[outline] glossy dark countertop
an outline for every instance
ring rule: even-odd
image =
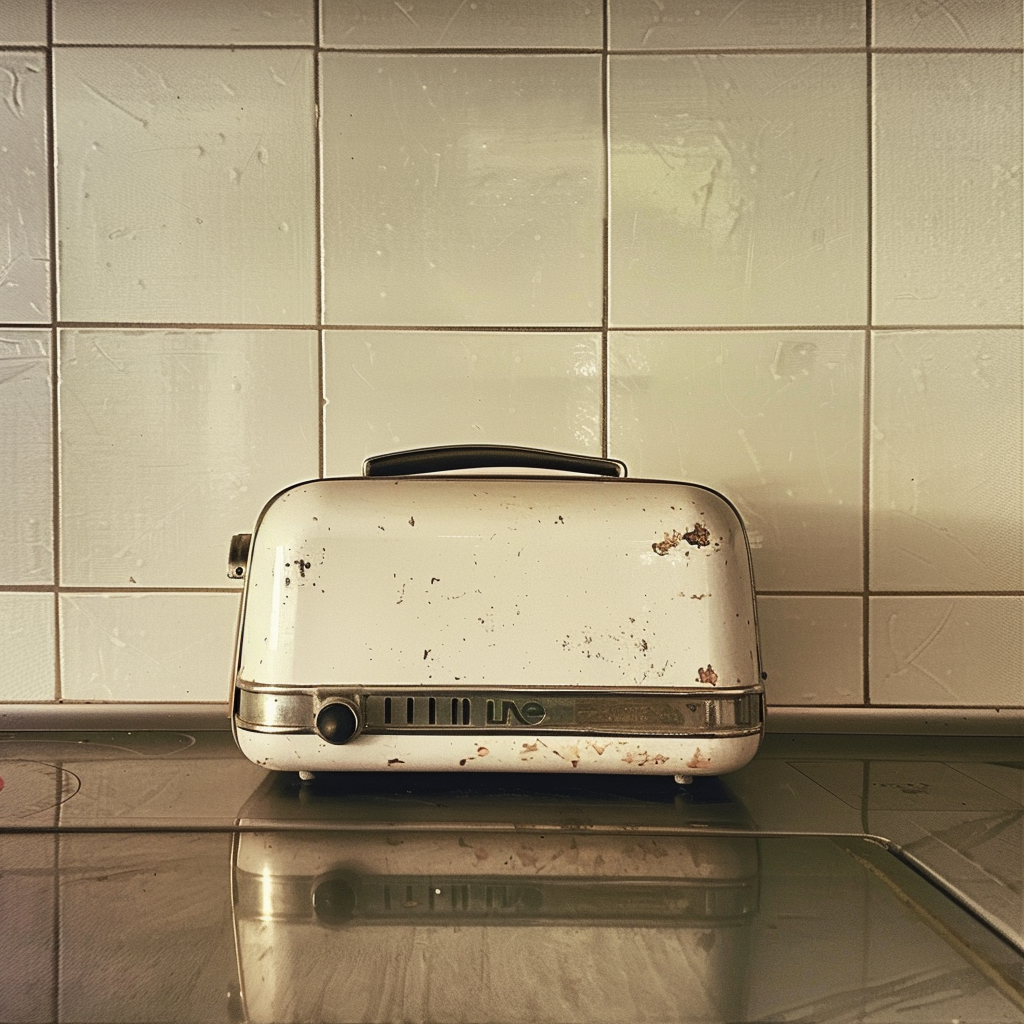
[[[0,1021],[387,1020],[1024,1021],[1024,740],[769,735],[758,757],[741,772],[679,788],[668,779],[527,776],[324,776],[304,785],[292,774],[267,772],[240,757],[228,732],[0,733]]]

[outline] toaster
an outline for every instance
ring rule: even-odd
[[[739,769],[755,755],[763,733],[763,693],[751,561],[743,523],[730,501],[708,487],[676,482],[630,479],[622,462],[539,450],[491,446],[461,446],[399,452],[367,459],[362,477],[313,480],[286,488],[265,504],[252,533],[232,538],[228,575],[244,580],[231,697],[233,734],[242,752],[256,764],[309,777],[317,771],[518,771],[670,775],[682,782]]]

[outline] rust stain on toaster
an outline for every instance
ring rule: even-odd
[[[646,751],[635,753],[632,751],[628,751],[621,759],[625,764],[634,765],[638,767],[643,767],[649,763],[659,766],[665,764],[669,759],[666,755],[658,754],[651,755]]]
[[[652,544],[652,548],[656,554],[663,556],[667,555],[671,549],[676,548],[685,536],[674,529],[671,533],[665,532],[661,541]]]
[[[387,761],[388,767],[396,764],[403,764],[405,763],[402,759],[392,758]]]
[[[704,684],[709,684],[715,686],[718,680],[718,676],[709,663],[707,668],[698,668],[697,682]]]
[[[683,534],[682,539],[686,541],[690,544],[697,547],[706,547],[711,543],[709,530],[702,524],[697,521],[691,531]]]
[[[415,521],[414,516],[410,516],[408,522],[411,527],[415,527]]]
[[[710,758],[704,757],[698,747],[694,753],[693,757],[687,762],[687,767],[694,769],[699,769],[708,767],[711,763]]]
[[[674,529],[670,532],[664,532],[662,540],[652,544],[652,550],[661,557],[666,555],[683,541],[695,547],[706,547],[711,544],[710,533],[704,524],[697,522],[692,529],[684,533]]]

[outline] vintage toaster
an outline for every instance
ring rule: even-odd
[[[251,534],[233,537],[228,574],[245,582],[238,629],[231,705],[235,739],[246,757],[271,769],[299,771],[515,771],[661,774],[688,779],[736,770],[753,758],[763,733],[763,696],[751,562],[744,527],[733,505],[709,488],[684,483],[628,479],[620,462],[521,448],[472,446],[425,449],[367,459],[363,477],[316,480],[292,486],[269,500]]]

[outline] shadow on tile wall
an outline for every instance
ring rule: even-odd
[[[753,545],[770,703],[783,706],[1024,707],[1024,382],[1021,237],[1021,6],[1012,0],[934,5],[833,0],[812,6],[771,2],[682,4],[422,0],[403,6],[371,0],[220,0],[147,6],[115,0],[7,0],[0,12],[0,310],[0,701],[223,702],[240,589],[222,575],[228,536],[249,529],[267,497],[301,478],[357,473],[366,455],[427,444],[501,442],[621,457],[635,476],[691,480],[722,490],[741,508]]]

